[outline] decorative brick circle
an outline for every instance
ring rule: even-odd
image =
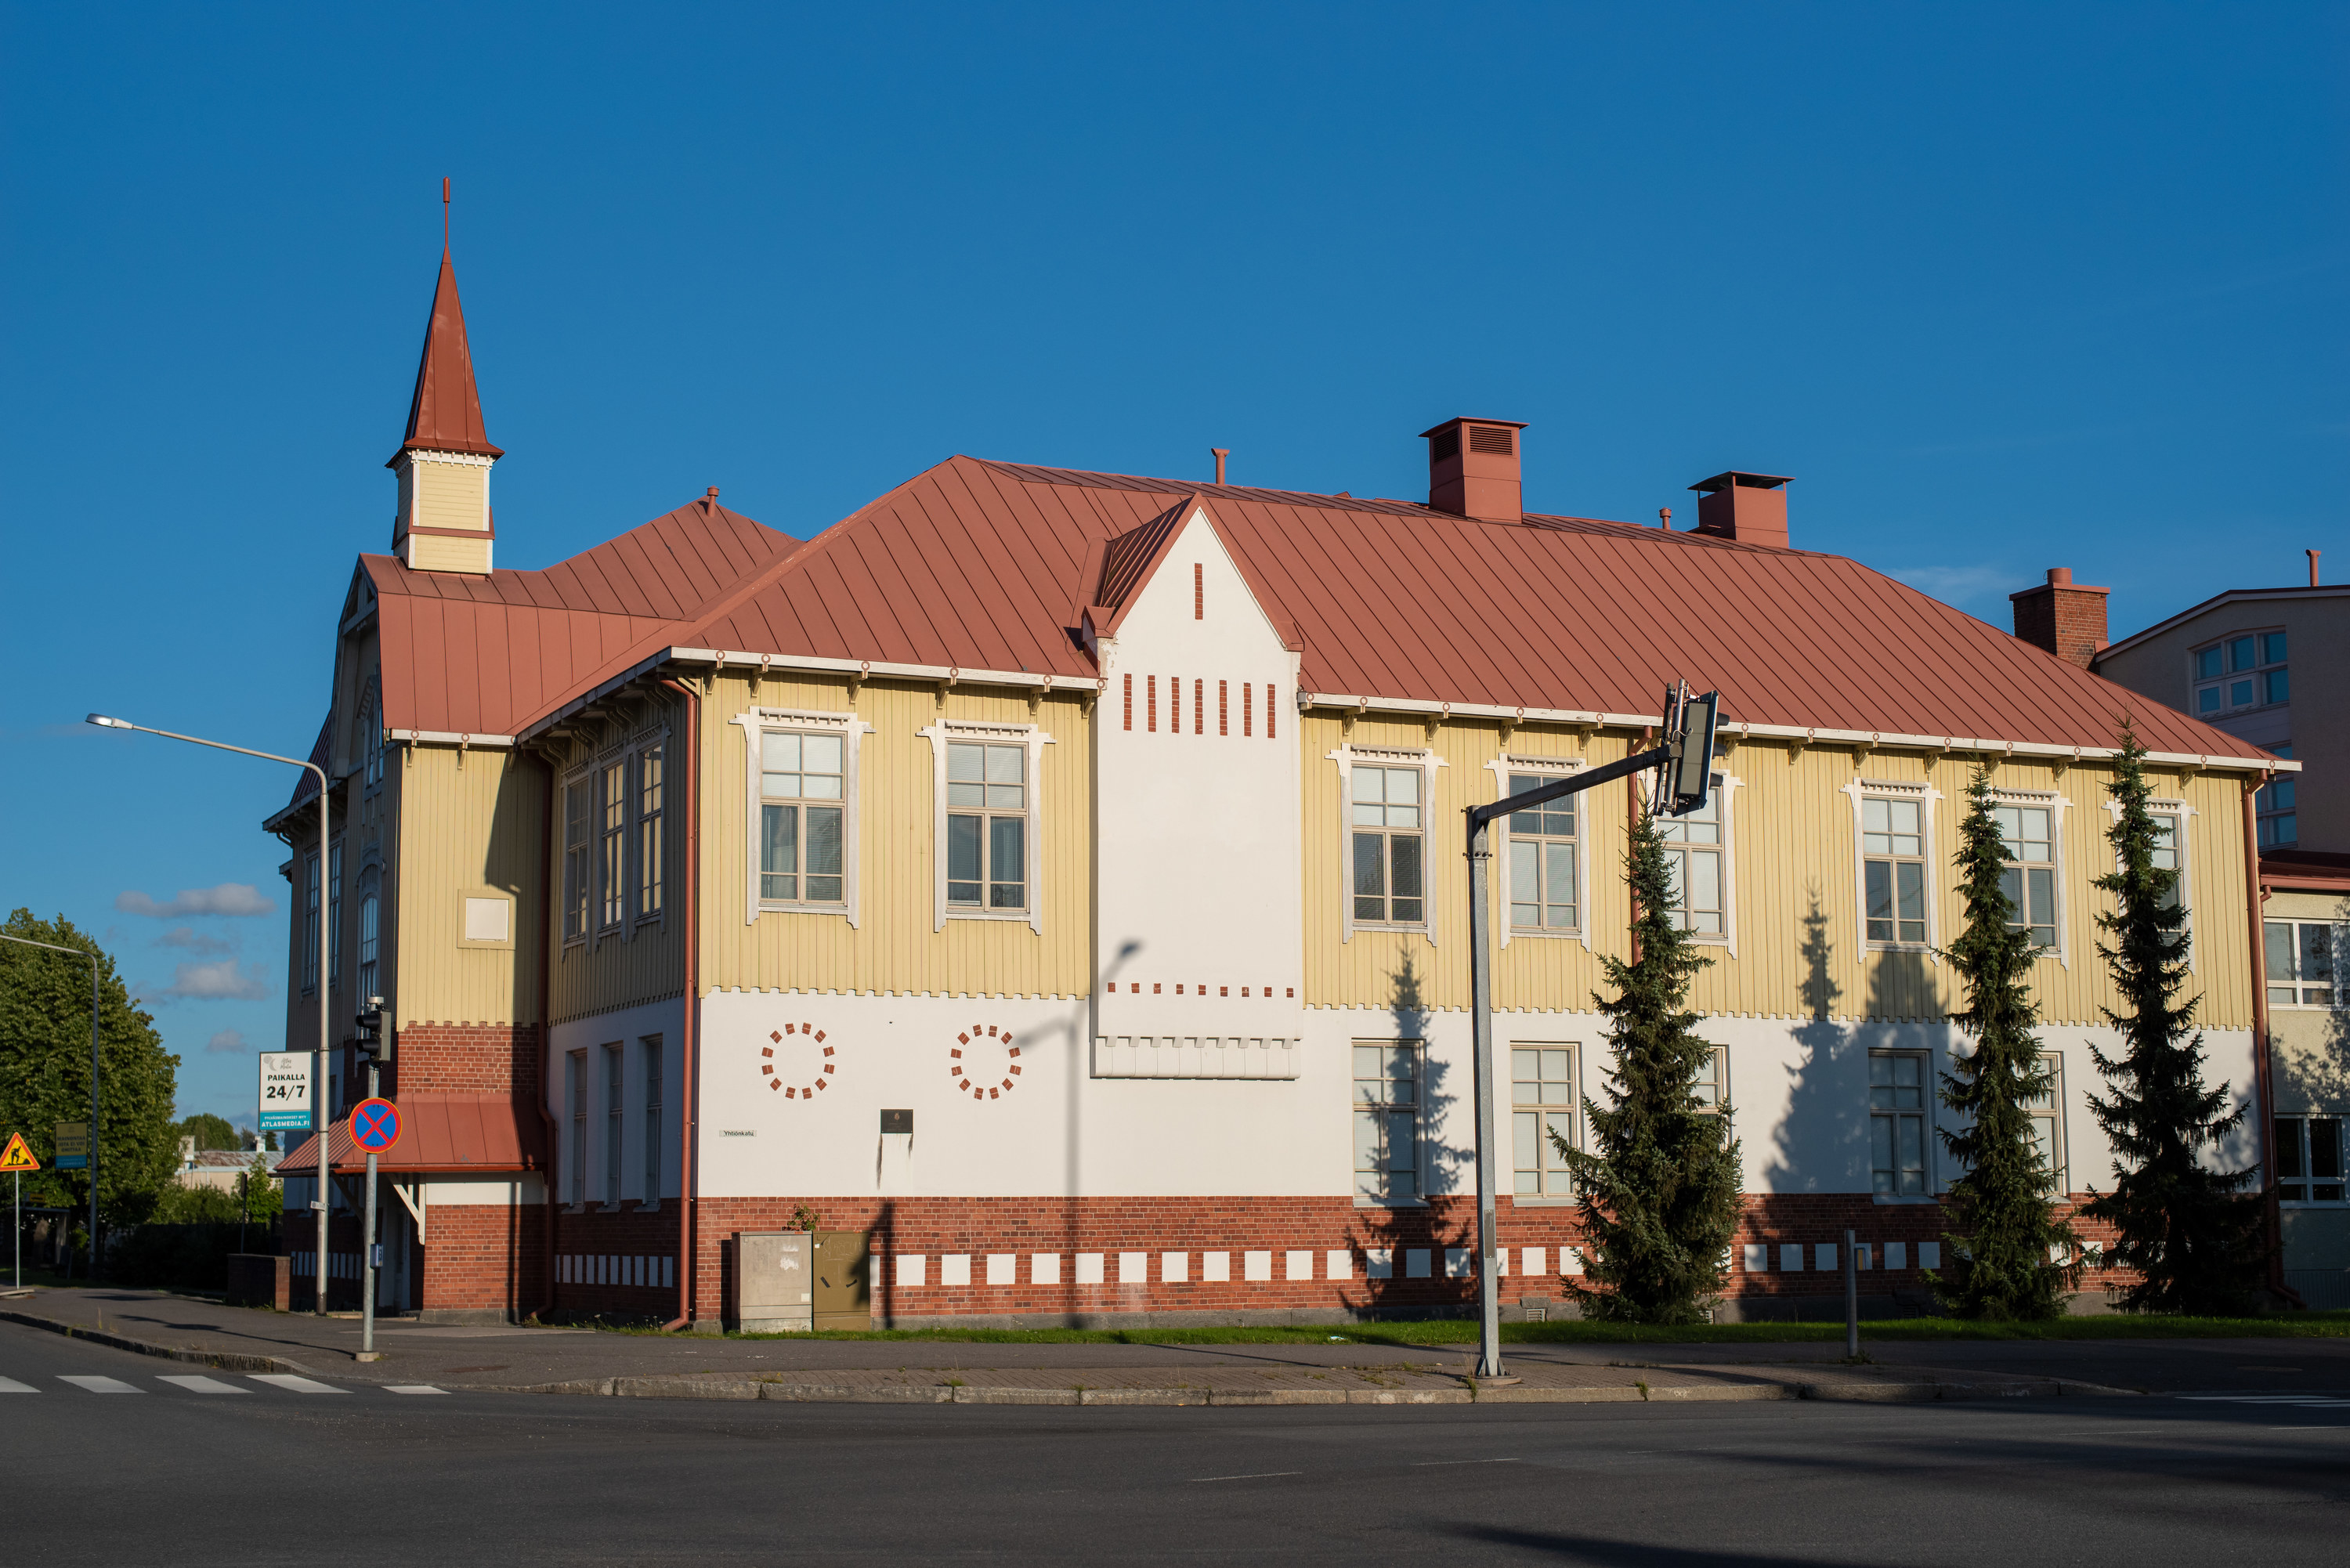
[[[760,1070],[771,1091],[782,1091],[787,1098],[813,1101],[818,1091],[825,1089],[836,1070],[835,1047],[826,1043],[826,1033],[807,1022],[785,1023],[780,1031],[771,1032],[768,1044],[761,1048],[762,1063]],[[820,1058],[805,1050],[789,1052],[781,1067],[776,1064],[777,1049],[787,1042],[822,1050]],[[800,1077],[800,1068],[816,1069],[802,1083],[789,1081]]]
[[[959,1091],[968,1091],[974,1100],[993,1100],[1015,1088],[1023,1069],[1018,1060],[1021,1054],[1011,1033],[997,1026],[975,1024],[957,1037],[958,1044],[950,1050],[951,1072]],[[992,1044],[1002,1048],[1000,1058],[989,1048]]]

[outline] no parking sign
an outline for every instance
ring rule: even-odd
[[[362,1150],[370,1154],[382,1154],[396,1145],[402,1132],[402,1119],[396,1104],[376,1096],[364,1100],[354,1106],[349,1125],[353,1141]]]

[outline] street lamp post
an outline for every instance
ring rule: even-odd
[[[99,1080],[99,998],[100,969],[97,950],[60,946],[1,933],[0,939],[84,958],[91,964],[90,1052],[91,1055],[90,1120],[87,1143],[89,1187],[89,1275],[94,1283],[98,1251]],[[67,1254],[68,1279],[70,1258],[69,1246]],[[17,1179],[21,1208],[21,1175]],[[21,1262],[17,1283],[21,1285]]]
[[[330,1024],[329,977],[331,971],[329,909],[333,893],[323,885],[329,867],[330,790],[327,773],[316,763],[140,725],[116,718],[91,712],[86,722],[98,726],[115,730],[142,732],[303,768],[316,776],[318,785],[318,802],[320,898],[317,983],[318,1016],[312,1085],[313,1118],[318,1190],[313,1208],[316,1217],[316,1313],[322,1317],[328,1312],[328,1231],[331,1210],[327,1093],[327,1058]],[[92,1151],[93,1246],[95,1241],[95,1131],[93,1127]]]

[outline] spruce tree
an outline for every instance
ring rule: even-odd
[[[1696,1033],[1698,1015],[1683,1008],[1690,979],[1710,963],[1671,919],[1671,867],[1657,824],[1642,814],[1632,831],[1626,871],[1637,909],[1633,961],[1605,957],[1604,971],[1618,994],[1593,998],[1610,1023],[1612,1104],[1603,1107],[1586,1096],[1583,1104],[1596,1151],[1579,1151],[1554,1134],[1554,1143],[1573,1171],[1580,1192],[1588,1283],[1568,1286],[1591,1316],[1617,1321],[1655,1324],[1701,1324],[1724,1285],[1723,1259],[1739,1218],[1740,1147],[1727,1136],[1730,1107],[1702,1108],[1693,1088],[1715,1048]]]
[[[2141,743],[2125,722],[2123,750],[2109,790],[2119,809],[2110,834],[2118,868],[2095,884],[2116,897],[2116,909],[2098,915],[2099,950],[2111,973],[2122,1008],[2101,1010],[2126,1044],[2117,1060],[2091,1045],[2089,1054],[2110,1090],[2088,1103],[2115,1152],[2115,1190],[2095,1196],[2082,1213],[2113,1225],[2118,1236],[2105,1256],[2141,1276],[2123,1298],[2127,1310],[2230,1316],[2250,1311],[2265,1253],[2261,1197],[2247,1189],[2255,1171],[2213,1169],[2202,1157],[2241,1126],[2243,1108],[2231,1106],[2230,1085],[2204,1088],[2202,1037],[2191,1023],[2199,998],[2179,996],[2189,970],[2185,912],[2176,896],[2178,872],[2156,865],[2157,834]]]
[[[2053,1085],[2033,1028],[2037,1019],[2026,976],[2038,950],[2028,930],[2011,922],[2015,909],[2003,886],[2006,854],[1993,813],[1987,772],[1979,770],[1972,783],[1958,864],[1965,916],[1964,929],[1945,953],[1967,1005],[1950,1018],[1973,1040],[1973,1050],[1941,1075],[1941,1102],[1965,1120],[1961,1130],[1939,1129],[1943,1145],[1963,1173],[1950,1185],[1947,1265],[1927,1276],[1945,1309],[1962,1318],[2033,1320],[2060,1316],[2078,1264],[2052,1262],[2052,1251],[2070,1258],[2074,1240],[2069,1226],[2055,1219],[2050,1197],[2055,1179],[2033,1139],[2029,1106]]]

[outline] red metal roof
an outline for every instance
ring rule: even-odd
[[[2134,694],[1845,557],[1595,519],[1539,515],[1500,524],[1456,516],[1415,504],[1035,467],[957,456],[900,485],[678,623],[651,632],[561,695],[563,701],[671,646],[1084,676],[1096,670],[1067,626],[1122,535],[1159,550],[1173,532],[1149,529],[1187,496],[1197,496],[1274,617],[1303,641],[1305,689],[1343,695],[1621,712],[1651,711],[1674,677],[1724,691],[1724,718],[1756,723],[2109,747],[2126,713],[2151,751],[2241,755],[2250,750],[2237,738]]]
[[[377,591],[381,641],[384,722],[390,728],[487,735],[511,734],[618,653],[673,625],[796,546],[798,542],[710,501],[691,503],[549,568],[473,575],[412,570],[390,556],[362,556],[361,566]]]
[[[2293,849],[2269,849],[2262,852],[2258,860],[2262,885],[2276,889],[2325,892],[2350,892],[2350,854]]]
[[[401,452],[422,449],[499,457],[504,454],[486,437],[450,252],[444,247]]]
[[[543,1168],[543,1127],[530,1100],[487,1094],[418,1093],[395,1096],[403,1122],[400,1140],[378,1160],[382,1173],[479,1171],[491,1174]],[[329,1168],[339,1174],[365,1171],[366,1155],[351,1139],[348,1118],[328,1127]],[[289,1147],[276,1168],[280,1176],[316,1175],[317,1162],[311,1146],[317,1135],[309,1134]]]

